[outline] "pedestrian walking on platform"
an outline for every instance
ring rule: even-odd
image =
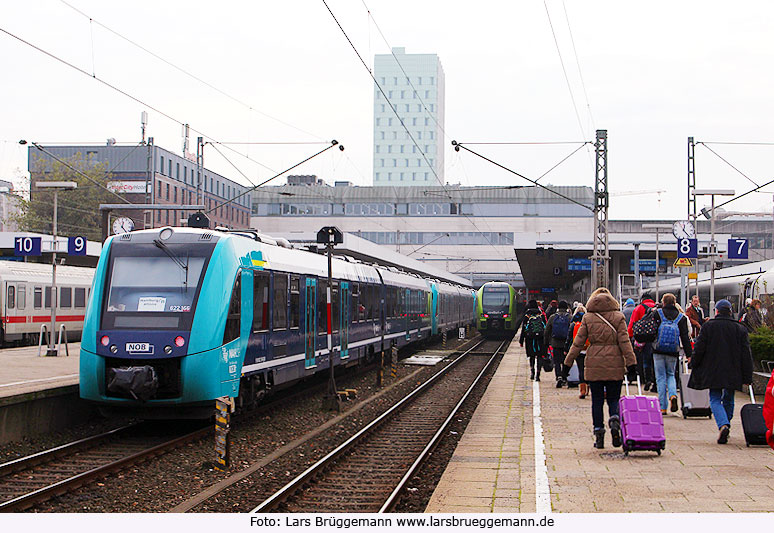
[[[551,300],[549,304],[545,309],[546,319],[549,319],[558,309],[558,305],[556,300]]]
[[[625,318],[627,325],[629,324],[632,315],[636,307],[636,304],[632,298],[628,298],[625,303],[622,309],[622,312]]]
[[[678,408],[676,376],[680,345],[689,359],[692,353],[688,319],[677,306],[675,294],[665,293],[662,297],[662,306],[656,310],[655,322],[658,328],[656,339],[653,343],[653,354],[654,368],[661,413],[666,414],[668,405],[671,412],[677,412]]]
[[[569,304],[565,301],[559,301],[557,312],[551,315],[547,323],[544,338],[545,346],[551,346],[556,380],[556,387],[561,388],[566,382],[563,375],[563,362],[566,355],[565,346],[569,332],[572,318],[568,310]]]
[[[728,300],[722,299],[715,304],[717,315],[703,325],[696,340],[690,362],[692,370],[688,387],[699,390],[709,389],[710,406],[719,431],[718,444],[726,444],[730,433],[730,423],[733,417],[735,390],[749,386],[752,381],[752,358],[747,329],[732,317],[732,305]]]
[[[637,369],[643,383],[643,388],[649,391],[655,382],[655,377],[653,369],[652,343],[639,344],[634,340],[633,325],[638,321],[644,317],[647,312],[655,307],[655,303],[651,292],[645,292],[642,296],[641,302],[634,310],[628,323],[628,334],[633,343],[637,360]]]
[[[592,398],[592,417],[596,448],[604,448],[605,425],[604,420],[604,403],[607,402],[609,415],[608,425],[611,433],[613,447],[621,446],[621,436],[618,404],[624,375],[636,376],[636,360],[629,337],[626,323],[618,302],[606,288],[599,288],[593,292],[586,305],[586,312],[565,360],[565,365],[569,368],[589,340],[585,361],[584,376],[590,387]]]
[[[522,347],[526,345],[526,350],[530,363],[530,379],[540,382],[541,365],[546,349],[544,341],[546,322],[543,313],[539,308],[536,300],[529,300],[522,323],[519,343]]]
[[[588,339],[576,358],[575,362],[578,368],[579,392],[579,399],[585,399],[588,393],[588,384],[585,380],[584,365],[587,347],[589,346]],[[581,304],[575,305],[575,311],[573,315],[569,334],[565,346],[565,353],[569,352],[572,343],[581,325],[583,316],[586,312],[586,308]],[[563,381],[567,382],[567,375],[569,374],[571,367],[564,366],[564,374]]]
[[[762,302],[757,299],[753,299],[744,314],[741,321],[747,329],[748,333],[753,333],[763,325],[763,317],[761,312]]]
[[[709,318],[705,316],[704,311],[700,303],[700,298],[698,295],[694,295],[691,299],[691,303],[685,313],[692,326],[691,337],[695,339],[698,335],[700,330],[703,325]]]

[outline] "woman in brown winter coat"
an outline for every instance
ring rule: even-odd
[[[625,374],[636,380],[636,360],[628,334],[626,321],[618,302],[606,288],[599,288],[593,292],[586,305],[587,312],[583,317],[581,325],[565,360],[566,368],[570,368],[588,340],[590,345],[586,350],[584,376],[590,387],[592,398],[592,415],[596,448],[603,448],[605,431],[603,407],[606,399],[610,418],[608,424],[610,428],[613,446],[621,446],[620,420],[618,406],[623,378]]]

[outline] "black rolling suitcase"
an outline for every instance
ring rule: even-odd
[[[681,357],[679,363],[679,389],[682,406],[682,412],[683,418],[696,417],[712,417],[712,412],[710,406],[708,390],[698,390],[687,387],[690,377],[685,358]]]
[[[754,445],[767,445],[766,438],[766,433],[767,429],[765,423],[763,415],[763,404],[756,404],[751,385],[749,389],[752,403],[743,406],[740,414],[747,447]]]

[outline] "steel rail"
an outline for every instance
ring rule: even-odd
[[[7,501],[0,503],[0,512],[16,512],[47,500],[54,496],[64,494],[95,480],[106,476],[112,473],[123,469],[145,458],[157,455],[191,440],[200,438],[212,431],[211,426],[203,428],[112,462],[60,481]]]
[[[492,365],[497,356],[509,340],[505,339],[494,352],[487,363],[454,407],[446,419],[414,462],[409,468],[377,513],[383,513],[391,511],[397,503],[399,497],[408,482],[419,468],[425,461],[440,441],[451,422],[479,382]]]
[[[130,424],[100,434],[91,436],[13,460],[0,464],[0,478],[38,465],[85,448],[97,445],[105,440],[118,435],[136,427],[139,424]]]
[[[315,463],[251,511],[253,513],[263,513],[274,509],[291,496],[305,483],[317,475],[338,458],[348,452],[353,446],[402,409],[417,397],[423,393],[448,372],[455,367],[471,352],[486,341],[482,340],[464,352],[451,363],[435,374],[429,379],[381,415]]]

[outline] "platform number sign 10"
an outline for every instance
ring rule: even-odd
[[[678,248],[677,253],[678,258],[689,258],[693,259],[698,257],[698,243],[697,239],[683,238],[677,241]]]
[[[14,256],[41,256],[41,247],[42,237],[15,237],[14,242]]]
[[[727,245],[728,257],[730,259],[748,259],[748,247],[749,241],[746,239],[735,239],[731,238],[733,239],[728,239]]]
[[[73,237],[68,237],[68,255],[86,255],[86,247],[87,241],[85,237],[81,236],[77,236]]]

